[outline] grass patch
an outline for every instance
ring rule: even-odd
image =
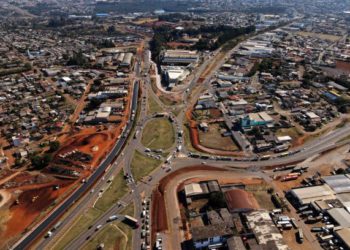
[[[175,101],[170,99],[163,95],[160,95],[159,98],[166,106],[170,106],[178,104],[179,103]]]
[[[200,130],[199,131],[199,136],[200,144],[206,147],[214,149],[230,151],[238,151],[239,149],[232,139],[231,137],[223,137],[220,132],[221,128],[219,124],[210,124],[209,126],[209,130],[208,132],[204,132]]]
[[[119,221],[120,222],[115,222],[111,223],[105,227],[92,238],[88,242],[82,249],[87,250],[92,249],[96,249],[102,242],[104,245],[104,249],[113,250],[113,249],[128,250],[132,250],[132,229],[128,226]],[[125,208],[121,214],[133,216],[134,214],[134,205],[130,204]]]
[[[275,207],[272,201],[271,202],[271,198],[270,194],[267,193],[267,191],[256,191],[252,192],[260,207],[261,208],[268,210],[272,210],[276,208]]]
[[[162,118],[158,118],[160,119],[154,119],[147,123],[145,127],[143,132],[141,141],[144,146],[153,149],[166,149],[170,148],[173,144],[175,140],[174,130],[173,129],[172,125],[168,119]]]
[[[126,247],[127,241],[124,235],[119,228],[119,225],[116,223],[111,223],[106,226],[91,239],[87,242],[82,249],[86,250],[93,249],[98,249],[99,244],[104,244],[104,249],[112,250],[117,248],[118,249],[126,249]]]
[[[71,228],[61,237],[57,243],[53,248],[55,250],[59,250],[63,249],[83,231],[81,230],[87,229],[98,217],[102,215],[103,212],[98,210],[94,208],[90,208],[89,210],[80,216],[78,218]]]
[[[113,180],[112,182],[107,189],[103,194],[98,200],[95,205],[95,209],[96,208],[102,211],[106,211],[107,210],[113,205],[123,196],[128,192],[128,188],[126,183],[123,177],[123,175],[122,170]]]
[[[154,99],[152,95],[149,93],[147,114],[151,114],[161,112],[163,112],[163,110]]]
[[[145,156],[139,152],[135,150],[131,164],[131,168],[133,176],[136,181],[140,181],[141,179],[149,174],[161,164],[161,161],[151,158]]]

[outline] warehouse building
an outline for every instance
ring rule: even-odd
[[[345,228],[346,227],[350,227],[350,214],[343,208],[331,208],[333,209],[329,209],[327,212],[332,219],[336,224]]]
[[[349,175],[331,175],[333,176],[329,176],[323,177],[323,181],[334,190],[334,192],[338,194],[341,193],[345,193],[350,192],[350,180],[348,176]]]
[[[257,201],[255,199],[253,195],[241,189],[231,189],[233,190],[229,190],[224,193],[225,198],[228,208],[231,213],[244,212],[249,212],[258,209]]]
[[[270,216],[268,211],[255,211],[246,215],[247,223],[250,230],[252,230],[259,245],[265,246],[269,246],[269,249],[289,250],[289,247],[285,243],[281,234],[275,225]]]
[[[331,200],[336,198],[335,195],[334,191],[326,184],[323,185],[315,186],[300,188],[293,189],[291,190],[291,194],[297,201],[300,205],[308,204],[315,201],[320,200]]]
[[[346,249],[350,250],[350,228],[342,228],[344,229],[337,230],[335,233],[335,234],[339,240],[343,243],[346,248]]]
[[[197,51],[183,50],[166,50],[163,55],[162,62],[163,64],[172,65],[187,65],[198,62],[199,58]]]

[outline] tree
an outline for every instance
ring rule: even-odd
[[[210,194],[208,203],[210,207],[214,208],[212,209],[217,209],[226,207],[226,202],[224,198],[224,196],[222,192],[214,192]]]
[[[50,154],[45,154],[43,155],[36,155],[31,158],[32,167],[35,169],[40,170],[46,167],[50,163],[51,159],[52,159]]]
[[[49,144],[49,152],[51,152],[51,153],[56,151],[58,150],[60,146],[60,142],[58,141],[51,141]]]
[[[95,79],[93,83],[95,84],[93,85],[100,86],[102,83],[103,82],[99,79]]]
[[[115,33],[116,29],[115,31],[115,26],[113,25],[109,26],[107,29],[107,33],[111,35],[111,34]]]

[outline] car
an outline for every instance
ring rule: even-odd
[[[101,227],[102,229],[102,225],[100,224],[96,227],[95,231],[98,231]]]

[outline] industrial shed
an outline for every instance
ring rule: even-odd
[[[340,193],[342,194],[338,194],[336,195],[338,199],[347,210],[348,211],[350,212],[350,193]]]
[[[350,228],[345,228],[343,229],[337,230],[335,233],[336,235],[343,243],[347,248],[348,249],[350,249]]]
[[[205,195],[209,193],[208,189],[206,185],[202,185],[198,183],[191,183],[193,184],[189,184],[185,185],[184,189],[186,197],[190,197],[197,196]]]
[[[291,195],[297,200],[300,205],[307,204],[314,201],[321,200],[331,200],[336,198],[334,194],[334,191],[326,184],[323,185],[315,186],[299,188],[291,190]]]
[[[345,193],[350,192],[350,180],[348,176],[346,175],[331,175],[333,176],[329,176],[323,177],[323,179],[327,185],[331,187],[334,191],[336,193]]]
[[[334,208],[327,211],[329,215],[339,226],[346,227],[350,227],[350,214],[343,208]]]
[[[231,213],[240,212],[246,212],[258,209],[257,201],[255,199],[253,195],[243,190],[239,189],[231,189],[233,190],[226,191],[224,194],[225,198],[228,208]]]

